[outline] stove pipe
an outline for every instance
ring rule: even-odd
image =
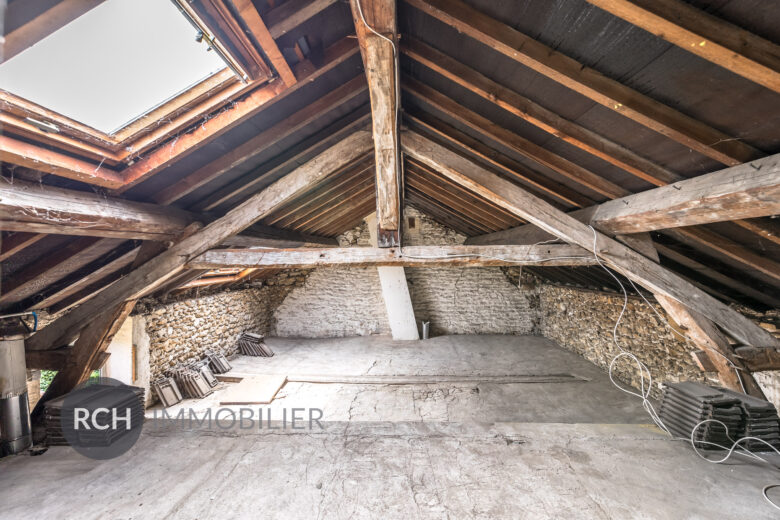
[[[28,448],[31,444],[30,414],[27,389],[24,341],[22,336],[0,338],[0,457],[18,453]]]

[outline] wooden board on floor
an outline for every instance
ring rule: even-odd
[[[220,405],[243,405],[266,404],[271,403],[279,390],[285,383],[287,378],[283,375],[259,375],[244,378],[238,383],[226,389],[220,399]]]

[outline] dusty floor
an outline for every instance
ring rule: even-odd
[[[140,440],[129,453],[108,462],[91,461],[66,448],[53,448],[40,457],[18,456],[0,460],[0,518],[222,519],[239,518],[331,519],[352,518],[485,518],[777,518],[761,496],[762,486],[780,481],[780,472],[744,462],[717,466],[701,460],[682,442],[670,440],[647,422],[638,404],[612,387],[603,371],[542,338],[507,336],[457,336],[412,343],[396,343],[381,337],[328,340],[270,339],[274,358],[239,358],[233,361],[233,374],[283,374],[304,379],[310,374],[346,380],[360,376],[361,384],[287,383],[270,409],[274,421],[294,407],[322,409],[322,429],[271,429],[210,428],[149,419]],[[446,383],[405,385],[365,384],[372,376],[449,377]],[[202,412],[219,401],[216,395],[182,405]],[[512,382],[533,374],[549,382]]]

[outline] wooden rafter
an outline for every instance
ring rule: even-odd
[[[363,77],[357,76],[299,111],[293,114],[212,161],[205,164],[180,180],[156,194],[153,199],[160,204],[169,204],[181,198],[231,170],[250,160],[268,148],[279,143],[294,133],[306,127],[329,111],[334,110],[365,92],[367,86]]]
[[[224,216],[141,265],[106,289],[33,335],[25,342],[28,350],[45,350],[57,347],[76,335],[101,311],[119,302],[132,299],[138,295],[158,287],[180,272],[187,260],[215,246],[261,219],[280,205],[314,184],[340,166],[371,149],[371,136],[365,132],[358,132],[327,150],[229,212]]]
[[[407,132],[402,137],[403,148],[406,153],[472,191],[492,201],[531,223],[567,242],[592,250],[609,265],[654,293],[672,298],[712,320],[734,337],[748,345],[763,347],[776,345],[777,341],[765,331],[743,316],[651,260],[646,258],[632,249],[592,229],[513,184],[485,170],[478,165],[455,154],[418,134]]]
[[[313,17],[339,0],[289,0],[267,12],[264,17],[272,38],[277,39]]]
[[[494,19],[458,0],[407,0],[407,3],[511,59],[561,84],[582,95],[702,154],[729,166],[738,164],[760,157],[762,153],[749,145],[669,107],[624,85],[573,59]]]
[[[378,242],[379,247],[388,247],[399,244],[400,216],[400,154],[398,148],[398,114],[396,56],[397,36],[395,0],[350,0],[352,15],[369,87],[375,148]]]
[[[2,242],[0,244],[0,261],[4,261],[25,248],[37,242],[46,236],[45,234],[22,232],[18,232],[2,238]]]
[[[194,269],[213,269],[227,267],[258,268],[311,268],[344,266],[357,267],[380,266],[429,267],[473,267],[519,265],[595,265],[595,258],[580,247],[567,245],[537,246],[406,246],[402,248],[376,248],[362,247],[358,248],[253,250],[215,250],[209,251],[192,260],[187,266]]]
[[[588,2],[681,48],[745,78],[780,93],[780,47],[773,43],[679,0],[587,0]]]
[[[404,37],[401,48],[403,53],[418,62],[473,93],[498,106],[515,116],[576,147],[618,167],[651,184],[660,186],[682,179],[679,175],[576,123],[568,120],[525,97],[503,86],[445,54],[411,37]]]
[[[232,0],[233,4],[262,49],[266,54],[281,78],[287,86],[291,86],[297,81],[295,75],[277,46],[265,23],[251,0]]]
[[[450,98],[430,87],[410,78],[404,78],[403,89],[421,99],[426,103],[460,123],[523,156],[603,196],[610,198],[622,197],[628,194],[627,190],[587,169],[576,164],[504,128],[487,118],[460,105]]]

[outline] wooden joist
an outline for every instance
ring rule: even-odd
[[[75,336],[101,312],[119,302],[130,300],[136,296],[161,285],[181,271],[188,260],[210,249],[261,219],[283,203],[310,187],[344,164],[368,152],[372,148],[371,135],[366,132],[357,132],[351,136],[330,148],[235,208],[222,217],[148,261],[106,289],[33,335],[26,342],[26,349],[31,350],[45,350],[57,347]]]
[[[553,266],[592,265],[596,263],[592,254],[580,247],[567,245],[523,246],[406,246],[402,248],[377,248],[363,247],[320,249],[287,249],[269,250],[265,249],[211,250],[190,261],[188,267],[194,269],[215,269],[231,267],[256,268],[290,268],[398,266],[407,267],[473,267],[527,265],[549,265]]]
[[[745,317],[656,263],[617,241],[593,230],[581,222],[530,194],[521,188],[487,171],[478,165],[413,132],[405,132],[402,137],[402,145],[405,153],[476,193],[568,243],[578,245],[594,252],[610,266],[654,293],[663,295],[678,301],[716,323],[743,344],[761,347],[777,345],[777,340]]]
[[[388,247],[399,244],[400,216],[400,191],[399,187],[400,155],[398,148],[398,129],[397,102],[396,67],[394,45],[397,45],[396,24],[396,0],[350,0],[353,18],[369,88],[372,116],[375,151],[378,242],[379,247]]]
[[[78,235],[150,240],[166,240],[175,236],[187,225],[196,219],[196,215],[174,208],[130,201],[89,192],[71,190],[16,180],[12,183],[0,183],[0,230],[58,234]]]
[[[780,93],[780,47],[773,43],[679,0],[587,0],[588,2],[681,48],[745,78]]]
[[[407,3],[507,57],[628,118],[708,157],[730,166],[746,162],[761,156],[761,152],[751,146],[630,88],[512,28],[494,19],[458,0],[407,0]]]
[[[766,371],[775,371],[780,370],[780,349],[771,348],[740,347],[734,350],[736,355],[748,370],[753,372]]]

